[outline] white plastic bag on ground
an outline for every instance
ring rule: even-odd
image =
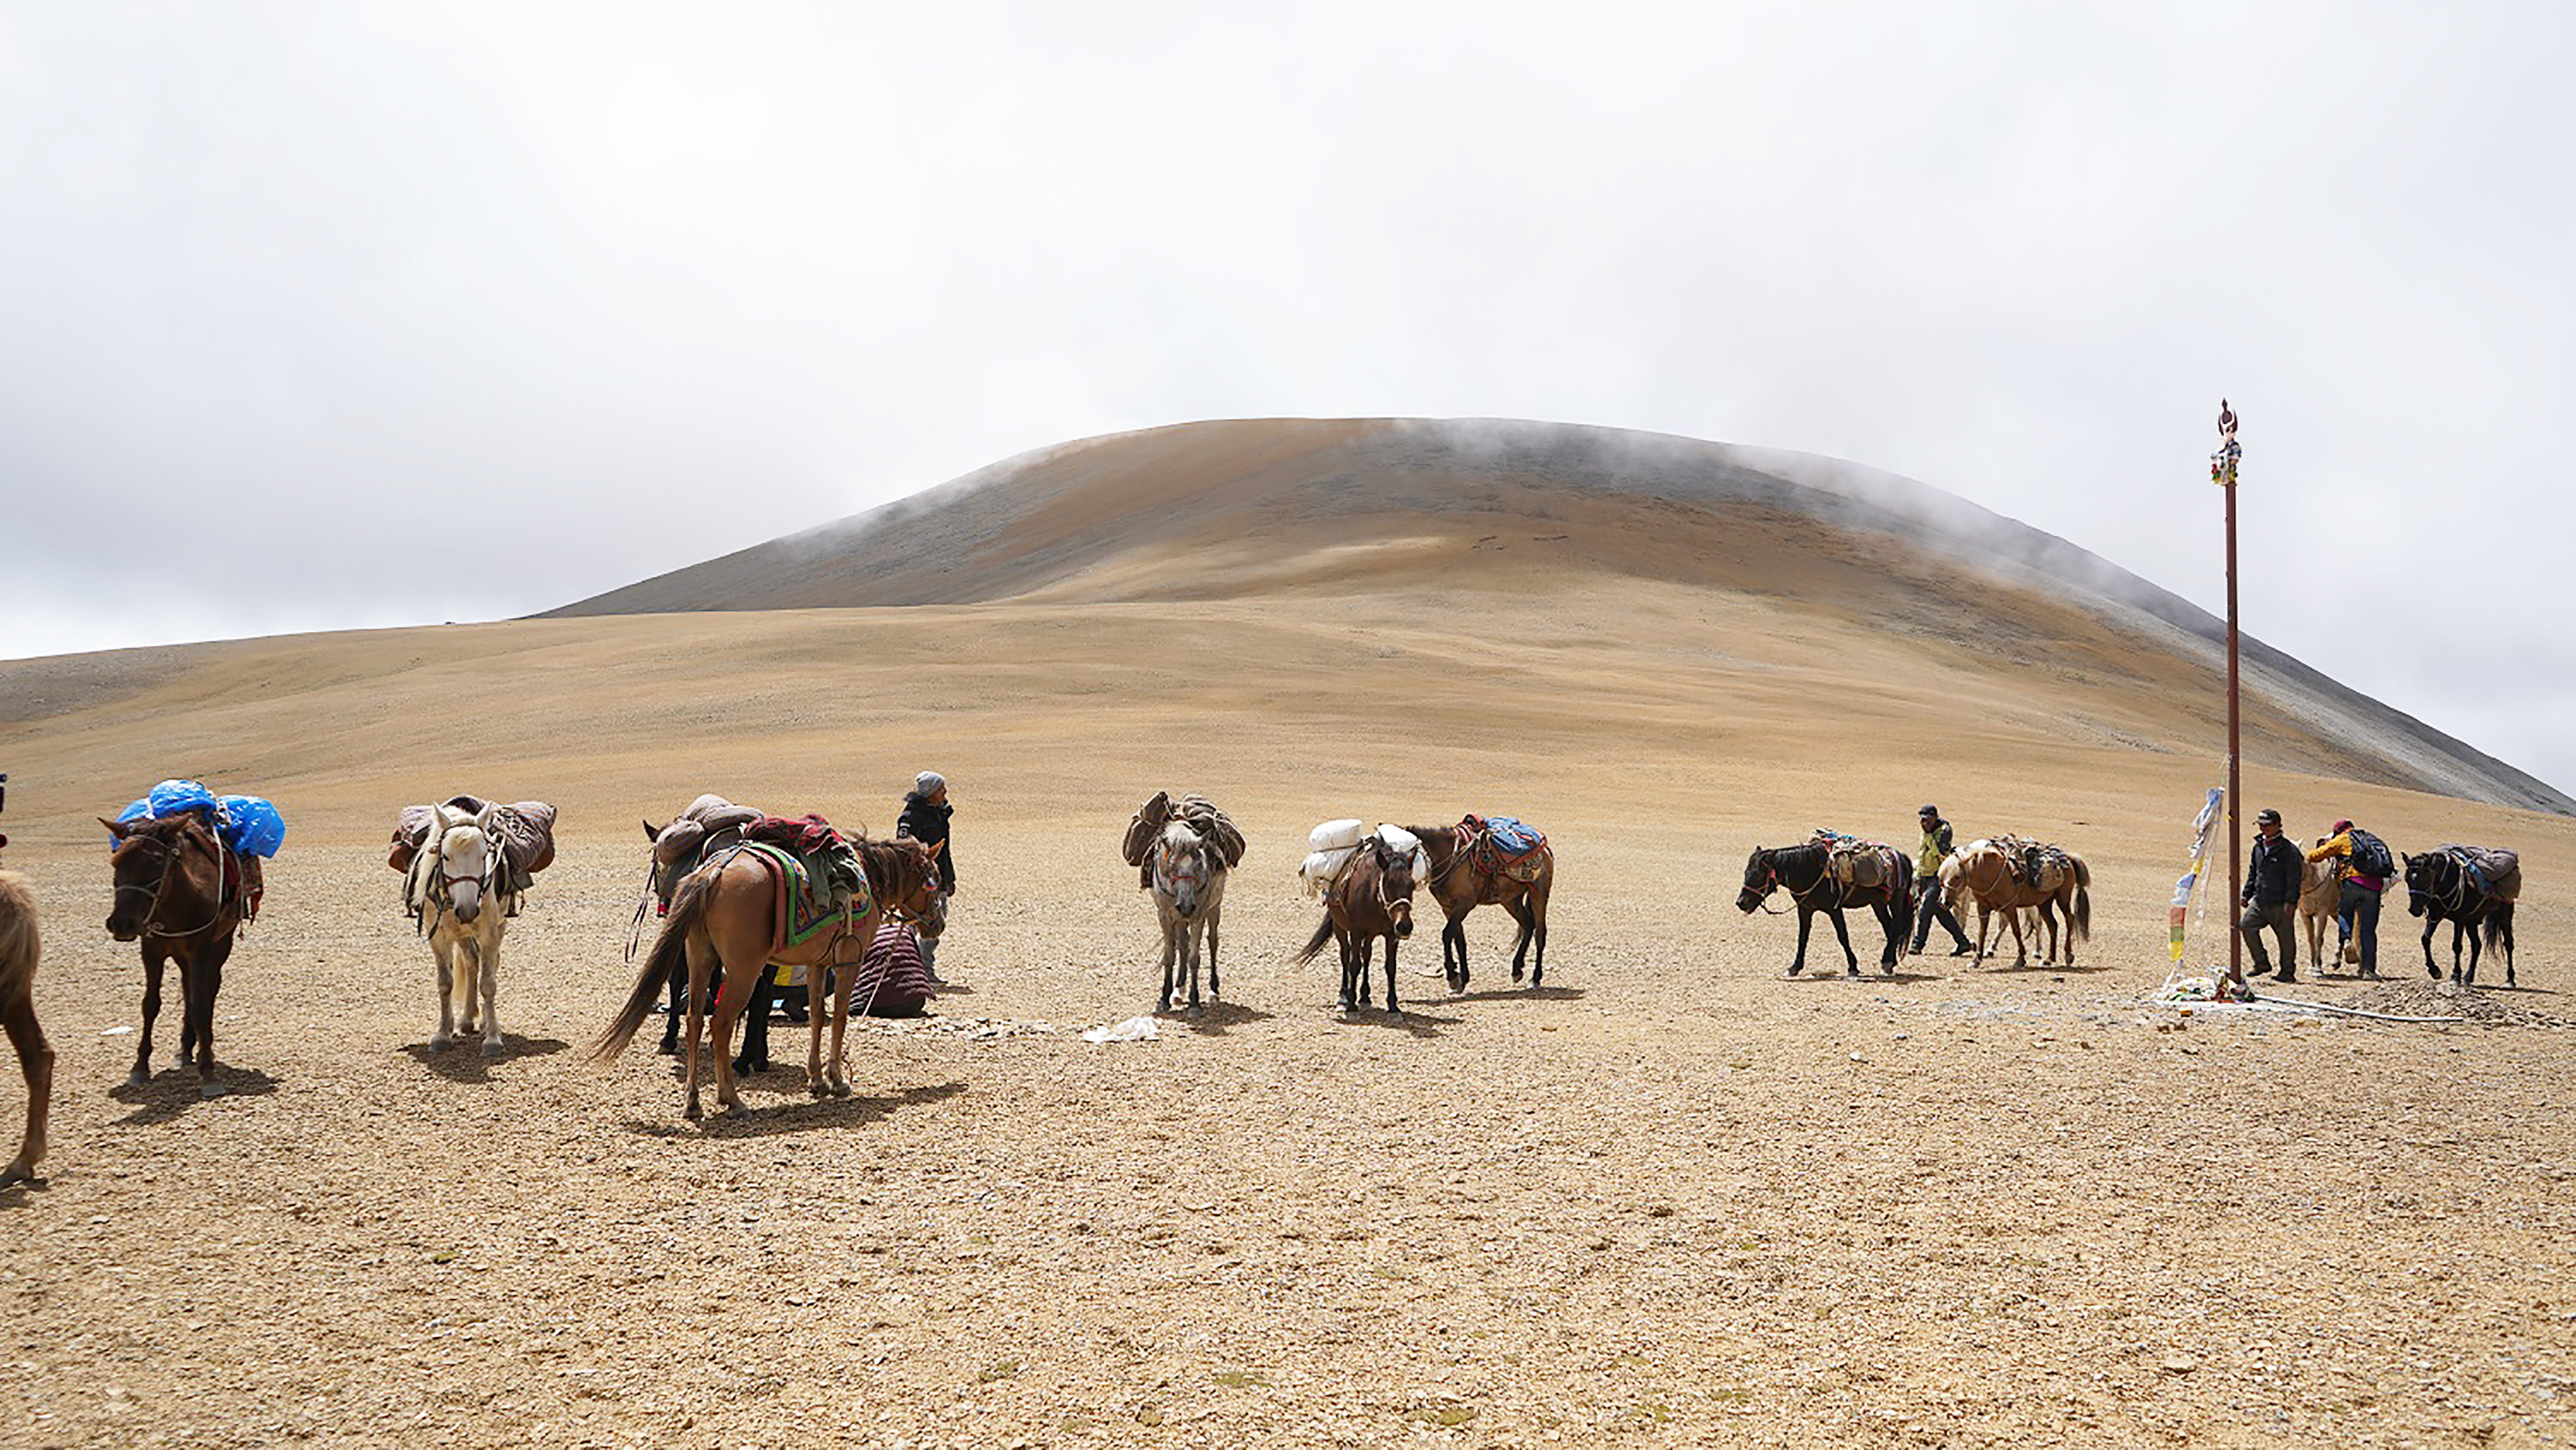
[[[1085,1032],[1082,1036],[1086,1042],[1101,1043],[1151,1040],[1158,1036],[1157,1024],[1151,1016],[1138,1016],[1118,1023],[1096,1027]]]

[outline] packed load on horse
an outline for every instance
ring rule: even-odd
[[[1372,840],[1409,859],[1418,875],[1429,871],[1421,839],[1407,828],[1382,823],[1371,832],[1360,819],[1347,818],[1322,823],[1310,833],[1310,851],[1298,871],[1310,897],[1322,897],[1347,873],[1362,846]]]
[[[1199,835],[1215,851],[1222,868],[1229,870],[1239,866],[1245,850],[1245,838],[1227,814],[1204,797],[1194,793],[1184,794],[1176,805],[1167,791],[1158,791],[1135,812],[1122,840],[1122,858],[1140,871],[1140,890],[1152,886],[1149,859],[1168,825],[1177,820]]]
[[[516,914],[516,898],[531,888],[535,877],[554,861],[556,806],[539,800],[499,804],[463,793],[437,805],[417,804],[402,807],[390,837],[388,867],[409,876],[434,826],[438,826],[440,809],[469,819],[496,839],[506,876],[496,883],[496,892],[512,900],[511,914]],[[411,906],[413,916],[421,915],[417,905]]]
[[[286,825],[275,804],[264,798],[239,794],[218,796],[197,780],[171,779],[162,781],[122,811],[114,824],[124,826],[196,813],[203,818],[232,859],[227,865],[223,887],[228,903],[237,907],[243,924],[255,920],[264,895],[263,858],[273,858],[285,837]],[[112,845],[123,840],[111,825]]]
[[[1813,830],[1810,843],[1827,852],[1827,870],[1832,879],[1846,891],[1883,889],[1900,877],[1910,877],[1911,869],[1908,857],[1892,845],[1819,826]]]
[[[2007,834],[1970,842],[1942,862],[1938,879],[1954,911],[1973,901],[1979,914],[1975,961],[1984,961],[1995,916],[2000,916],[2015,936],[2017,965],[2027,965],[2027,943],[2022,920],[2023,910],[2035,910],[2038,918],[2033,935],[2045,929],[2043,963],[2075,965],[2075,942],[2089,939],[2089,868],[2080,856],[2059,846]]]

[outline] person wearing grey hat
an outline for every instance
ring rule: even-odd
[[[1953,830],[1933,804],[1924,804],[1917,815],[1923,833],[1916,857],[1915,887],[1918,909],[1908,954],[1921,955],[1931,926],[1938,921],[1954,939],[1953,957],[1968,955],[1974,951],[1955,915],[1948,908],[1938,877],[1940,865],[1953,850]]]
[[[2262,931],[2269,927],[2280,949],[2281,961],[2277,981],[2295,982],[2294,912],[2304,873],[2304,853],[2283,835],[2283,821],[2279,811],[2267,808],[2257,813],[2258,836],[2253,846],[2240,896],[2245,908],[2237,924],[2254,962],[2246,976],[2261,977],[2274,970],[2262,940]]]
[[[938,772],[924,770],[916,776],[915,788],[905,799],[896,829],[897,836],[918,840],[934,848],[941,887],[930,910],[914,928],[924,972],[935,985],[942,982],[935,969],[936,952],[945,929],[950,899],[956,888],[956,876],[950,846],[950,821],[954,810],[949,803],[947,782]]]

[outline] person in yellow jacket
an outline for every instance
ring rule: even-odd
[[[1934,805],[1926,804],[1918,812],[1922,835],[1916,858],[1917,917],[1908,954],[1922,954],[1930,928],[1937,920],[1954,937],[1953,957],[1970,954],[1974,949],[1953,913],[1948,909],[1938,877],[1940,865],[1952,851],[1953,831]]]
[[[2389,884],[2388,877],[2366,873],[2356,865],[2355,825],[2347,819],[2335,821],[2330,835],[2305,854],[2308,861],[2336,860],[2340,885],[2337,909],[2339,955],[2351,960],[2357,938],[2360,976],[2373,980],[2379,977],[2376,965],[2376,934],[2383,893]],[[2385,855],[2384,845],[2371,855]],[[2363,831],[2361,836],[2376,841]]]

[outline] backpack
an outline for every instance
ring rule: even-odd
[[[2374,834],[2358,827],[2349,829],[2351,841],[2350,867],[2354,873],[2375,878],[2385,882],[2396,874],[2392,855],[2386,844]]]

